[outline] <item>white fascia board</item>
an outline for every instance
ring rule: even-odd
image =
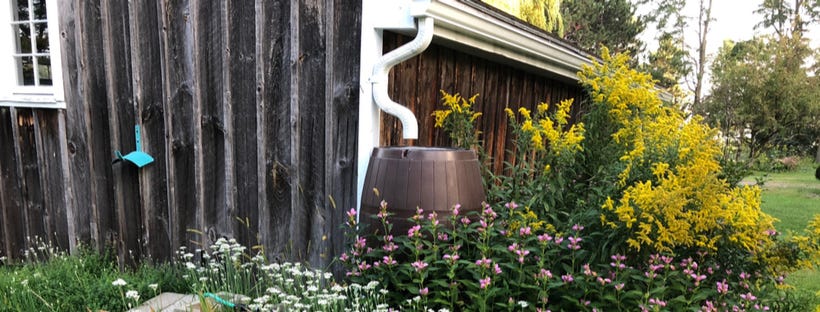
[[[0,98],[0,107],[13,107],[22,108],[61,109],[65,109],[67,104],[63,101],[50,100],[21,100],[10,98],[5,99]]]
[[[566,43],[562,43],[557,40],[522,29],[456,0],[425,0],[414,2],[411,12],[414,16],[426,16],[433,17],[435,21],[435,28],[434,33],[436,37],[474,48],[487,53],[535,68],[572,81],[577,81],[577,72],[581,70],[582,64],[590,64],[591,55],[568,47]]]

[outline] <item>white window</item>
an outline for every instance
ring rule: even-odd
[[[0,106],[11,106],[49,108],[65,108],[63,90],[62,69],[59,42],[59,30],[57,0],[0,0],[0,68],[4,68],[5,73],[0,74]]]

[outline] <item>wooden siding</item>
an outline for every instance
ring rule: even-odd
[[[323,268],[343,250],[344,238],[339,228],[345,219],[344,210],[356,205],[357,144],[361,2],[340,0],[172,1],[66,0],[59,3],[67,109],[47,110],[0,107],[0,255],[19,259],[35,235],[65,249],[75,250],[80,243],[99,248],[115,248],[125,262],[168,259],[180,245],[195,248],[222,236],[239,238],[244,244],[263,245],[270,259],[307,261]],[[400,127],[393,117],[383,117],[382,145],[448,146],[449,142],[441,130],[433,127],[432,111],[440,107],[440,90],[469,96],[478,93],[477,110],[484,113],[478,124],[495,167],[499,172],[510,144],[504,108],[533,107],[540,102],[581,97],[577,84],[554,80],[434,43],[425,53],[395,67],[391,73],[390,97],[416,111],[420,124],[420,140],[402,141]],[[112,164],[115,149],[128,153],[135,149],[134,126],[142,125],[142,148],[156,160],[141,170],[125,163]],[[391,50],[410,39],[387,32],[384,50]]]
[[[419,123],[419,140],[403,140],[401,136],[401,125],[397,118],[382,113],[381,142],[382,146],[407,145],[430,146],[450,146],[449,137],[439,128],[434,128],[433,110],[442,109],[440,90],[453,94],[458,93],[467,98],[478,93],[474,109],[483,114],[477,121],[477,129],[482,133],[480,137],[490,158],[490,166],[496,174],[504,171],[504,162],[510,160],[507,151],[512,149],[512,139],[508,134],[507,114],[503,111],[507,106],[515,111],[522,106],[534,111],[538,104],[545,102],[551,105],[566,99],[576,99],[571,113],[572,119],[577,120],[581,114],[580,103],[584,95],[582,88],[577,83],[562,81],[536,74],[520,68],[502,64],[438,44],[434,43],[420,55],[398,65],[391,71],[389,91],[391,99],[408,107],[415,112]],[[384,50],[389,51],[409,41],[408,37],[392,33],[385,33]]]
[[[0,108],[0,225],[0,256],[20,257],[35,235],[66,249],[76,249],[80,243],[100,248],[114,247],[129,264],[149,257],[154,260],[168,259],[179,246],[195,247],[222,236],[239,238],[242,243],[264,246],[270,258],[307,261],[323,268],[340,252],[344,242],[339,226],[344,220],[344,209],[356,206],[355,174],[361,3],[341,0],[171,1],[147,1],[75,0],[59,2],[67,109],[63,110]],[[156,159],[142,170],[123,162],[112,165],[115,149],[125,153],[135,150],[134,125],[142,125],[142,149]]]

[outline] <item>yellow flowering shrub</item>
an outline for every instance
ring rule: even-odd
[[[533,153],[530,158],[539,160],[545,164],[538,168],[544,168],[556,157],[565,160],[571,160],[577,152],[583,151],[582,143],[584,136],[584,126],[582,122],[569,125],[569,112],[574,100],[570,99],[559,103],[552,115],[548,111],[549,105],[543,102],[537,106],[537,110],[533,116],[532,112],[522,106],[518,111],[521,118],[520,122],[516,117],[515,113],[509,108],[505,109],[514,131],[514,135],[518,141],[516,145],[516,149],[523,150],[524,154]]]
[[[473,122],[483,114],[472,109],[478,94],[468,98],[462,98],[458,93],[451,95],[441,89],[442,97],[442,105],[446,107],[444,110],[435,110],[432,115],[435,119],[435,127],[444,129],[448,134],[454,146],[467,149],[474,148],[478,145],[478,135],[481,133],[475,129]]]
[[[719,144],[714,138],[716,133],[697,117],[687,121],[680,111],[663,105],[655,92],[654,82],[649,75],[629,69],[627,55],[610,55],[604,48],[601,63],[597,62],[585,67],[579,75],[581,82],[589,91],[592,105],[605,111],[603,118],[611,125],[607,150],[616,152],[618,166],[617,184],[620,191],[610,195],[602,206],[601,223],[613,229],[619,229],[627,233],[626,242],[630,249],[672,253],[680,249],[718,250],[722,248],[737,248],[753,254],[757,253],[770,242],[774,219],[760,210],[760,190],[755,187],[733,188],[717,176],[720,170],[718,158],[720,154]]]
[[[530,208],[534,209],[539,216],[546,216],[558,206],[563,206],[565,189],[575,175],[573,168],[583,149],[583,142],[585,130],[583,123],[570,124],[569,116],[574,100],[570,99],[558,103],[551,111],[548,103],[540,103],[534,112],[524,107],[519,108],[516,113],[510,107],[506,109],[513,139],[514,148],[509,151],[513,154],[512,161],[507,164],[508,174],[496,177],[488,196],[492,200],[508,202],[513,201],[523,201]]]

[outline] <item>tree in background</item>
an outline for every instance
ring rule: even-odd
[[[564,38],[593,53],[600,54],[600,47],[605,46],[614,52],[627,52],[633,57],[643,50],[644,44],[637,36],[646,28],[646,22],[643,17],[636,14],[636,5],[628,0],[564,0],[561,12],[566,25]]]
[[[698,37],[697,58],[694,62],[696,67],[695,72],[695,78],[693,91],[694,95],[692,106],[696,111],[702,106],[704,78],[707,67],[708,57],[706,52],[707,46],[707,36],[710,29],[710,24],[712,20],[711,14],[712,6],[712,0],[699,0],[698,30],[697,33]]]
[[[805,78],[815,87],[818,83],[818,74],[820,74],[820,53],[810,50],[803,36],[807,25],[820,22],[820,0],[795,0],[791,1],[781,0],[764,0],[756,13],[763,15],[763,21],[756,26],[773,30],[781,50],[786,49],[797,49],[789,53],[782,54],[779,59],[784,67],[783,71],[803,70],[799,68],[814,54],[814,68],[807,71],[814,71],[814,75]],[[817,126],[818,119],[808,120],[810,124],[795,131],[800,131],[793,134],[789,140],[792,145],[804,146],[814,144],[817,148],[815,152],[815,162],[820,162],[820,131]],[[813,97],[817,99],[817,93]]]
[[[662,33],[658,41],[659,45],[657,50],[650,52],[648,56],[648,62],[642,66],[644,71],[648,72],[657,82],[657,86],[665,90],[672,98],[667,102],[685,111],[689,108],[686,97],[687,93],[682,90],[681,85],[683,79],[691,74],[691,65],[688,59],[688,54],[683,45],[683,38],[672,33]]]
[[[556,33],[559,37],[564,37],[564,25],[563,18],[560,11],[561,4],[561,0],[485,0],[484,2],[501,10],[549,32]]]
[[[820,95],[820,82],[816,74],[811,75],[806,61],[818,57],[818,52],[811,49],[803,36],[806,22],[817,22],[819,1],[795,0],[792,6],[782,0],[766,0],[757,12],[765,16],[761,26],[773,29],[773,35],[737,43],[726,43],[721,49],[712,67],[713,83],[711,94],[699,112],[705,115],[712,124],[721,129],[728,138],[734,138],[747,149],[747,161],[752,161],[762,154],[774,148],[807,153],[813,144],[820,140],[820,104],[817,100]],[[739,148],[734,158],[739,157]]]
[[[763,15],[763,21],[756,26],[760,28],[772,29],[777,37],[780,38],[791,36],[792,37],[797,33],[803,34],[808,24],[817,22],[820,18],[820,1],[814,0],[793,0],[794,2],[783,0],[764,0],[760,6],[756,13]]]
[[[748,151],[747,160],[751,161],[772,148],[784,148],[806,152],[820,131],[820,104],[816,100],[820,94],[820,84],[816,76],[812,77],[808,76],[806,68],[800,65],[809,50],[804,42],[793,40],[782,41],[769,37],[735,43],[727,42],[721,49],[712,67],[712,71],[714,83],[709,97],[705,102],[703,113],[713,125],[721,129],[725,135],[738,139],[738,144],[743,144]]]

